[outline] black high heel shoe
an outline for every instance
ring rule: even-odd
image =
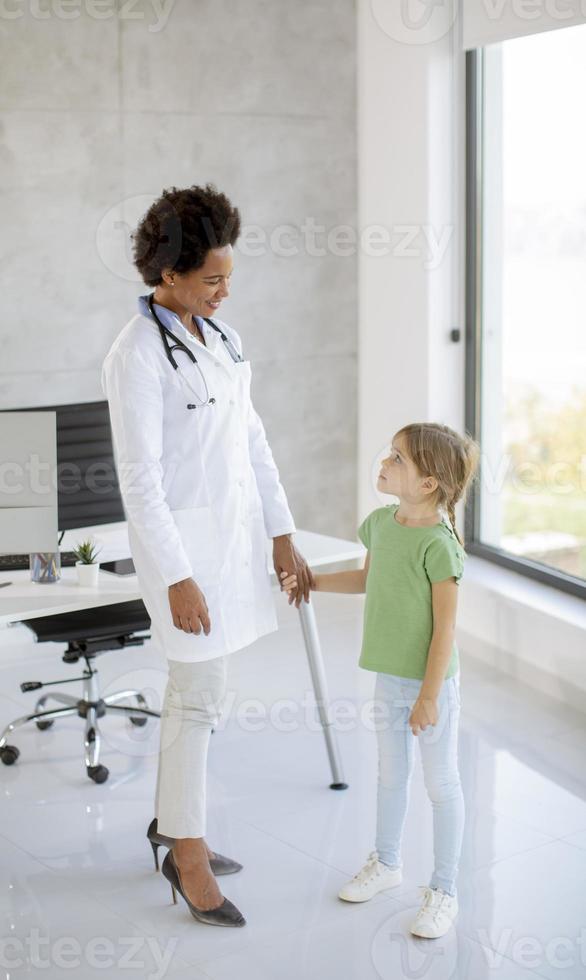
[[[166,836],[158,832],[157,821],[156,816],[151,822],[147,831],[147,837],[152,847],[156,870],[159,871],[158,847],[165,846],[170,849],[175,845],[175,839]],[[235,873],[241,870],[243,866],[238,862],[217,853],[215,853],[213,858],[210,859],[210,865],[212,872],[215,876]]]
[[[193,917],[202,923],[220,926],[239,927],[247,924],[244,916],[230,900],[224,897],[223,903],[219,907],[209,910],[201,910],[196,908],[187,897],[183,891],[179,871],[175,863],[172,850],[169,850],[164,859],[162,867],[162,873],[171,884],[174,905],[177,904],[176,891],[180,893],[184,899]]]

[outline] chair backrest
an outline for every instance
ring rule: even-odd
[[[57,439],[58,499],[58,526],[60,531],[80,527],[124,521],[125,517],[114,460],[108,403],[104,401],[18,409],[18,411],[52,411],[56,413]]]

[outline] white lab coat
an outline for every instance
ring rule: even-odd
[[[249,361],[235,364],[216,330],[203,323],[204,348],[176,318],[172,331],[193,350],[215,403],[189,411],[187,404],[196,402],[190,383],[201,396],[205,396],[198,370],[183,351],[174,351],[184,381],[168,362],[157,325],[148,315],[136,314],[116,338],[103,363],[102,384],[109,406],[116,463],[128,528],[130,545],[145,606],[151,619],[153,640],[169,659],[187,662],[205,661],[240,649],[278,628],[267,560],[267,538],[295,531],[295,526],[262,423],[253,406],[250,394],[251,370]],[[209,636],[186,633],[173,625],[168,598],[168,585],[192,576],[204,593],[212,625]],[[242,345],[238,332],[221,321],[215,320],[242,355]]]

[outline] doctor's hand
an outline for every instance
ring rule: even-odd
[[[294,589],[290,594],[290,605],[293,600],[298,609],[303,598],[308,602],[311,589],[315,589],[315,580],[310,568],[304,558],[297,550],[290,535],[287,534],[273,538],[273,562],[278,581],[281,582],[282,571],[295,576],[297,581]]]
[[[168,590],[169,601],[174,625],[178,629],[200,636],[202,629],[206,637],[210,632],[211,626],[207,604],[203,594],[196,583],[191,577],[170,586]]]

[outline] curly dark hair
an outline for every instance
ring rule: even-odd
[[[134,262],[146,285],[153,287],[162,283],[162,270],[171,269],[180,274],[199,268],[204,264],[209,250],[235,244],[239,236],[241,224],[239,211],[213,184],[209,183],[204,186],[194,186],[184,189],[172,187],[163,191],[161,197],[151,205],[132,235]]]

